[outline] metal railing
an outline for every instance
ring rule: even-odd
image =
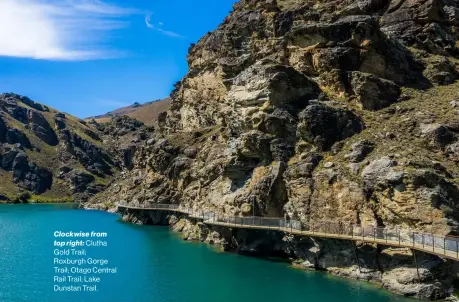
[[[248,228],[270,230],[277,230],[293,234],[318,237],[342,239],[359,241],[412,248],[423,251],[430,254],[443,255],[449,259],[459,260],[459,238],[451,236],[441,236],[413,230],[396,227],[380,227],[369,225],[359,225],[330,221],[313,221],[306,223],[296,220],[292,220],[283,218],[253,217],[223,216],[212,212],[195,209],[175,204],[146,204],[138,205],[123,203],[116,204],[119,208],[153,210],[179,212],[188,215],[193,218],[202,219],[204,223],[209,224],[243,228]]]

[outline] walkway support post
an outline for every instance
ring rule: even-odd
[[[419,283],[421,283],[421,279],[420,277],[418,264],[416,255],[416,251],[413,249],[412,248],[413,257],[414,255],[414,260],[417,272],[418,280]]]
[[[361,268],[358,256],[358,251],[356,245],[356,244],[353,240],[352,242],[354,253],[358,267],[359,271],[359,273],[363,273],[361,271]]]

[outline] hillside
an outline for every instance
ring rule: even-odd
[[[219,26],[190,47],[188,57],[189,71],[172,93],[170,110],[159,117],[159,129],[151,140],[141,142],[134,157],[132,170],[91,200],[92,206],[107,209],[120,201],[135,205],[169,203],[215,213],[219,216],[241,216],[286,217],[306,223],[355,224],[408,228],[416,231],[444,235],[459,235],[459,113],[459,67],[459,25],[458,1],[431,1],[349,0],[345,1],[241,0]],[[134,211],[129,211],[122,218],[135,223],[169,224],[188,240],[197,240],[219,245],[224,249],[256,255],[283,257],[302,267],[375,282],[396,293],[428,299],[443,299],[451,293],[458,270],[456,263],[423,253],[417,253],[418,267],[413,263],[413,250],[360,243],[355,247],[348,241],[302,237],[292,238],[281,233],[244,230],[210,226],[185,216]]]
[[[126,115],[132,118],[136,119],[141,122],[148,126],[157,126],[157,119],[160,114],[167,111],[170,105],[171,100],[169,97],[164,99],[150,102],[143,104],[135,103],[132,105],[114,110],[105,114],[88,118],[86,119],[89,120],[93,119],[99,123],[105,123],[110,121],[114,117]]]
[[[29,199],[44,202],[77,200],[82,201],[102,190],[127,164],[125,153],[130,153],[129,143],[139,134],[148,130],[142,124],[128,118],[118,118],[110,124],[102,125],[95,123],[88,123],[70,115],[33,101],[26,97],[10,93],[0,94],[0,201],[7,201],[25,201]]]

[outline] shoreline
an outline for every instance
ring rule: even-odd
[[[81,203],[73,201],[71,202],[62,201],[50,202],[32,201],[26,202],[22,202],[9,201],[5,202],[0,202],[0,205],[11,205],[9,204],[18,205],[37,204],[74,204],[79,206],[77,207],[81,207],[82,205]]]
[[[400,296],[422,300],[459,301],[458,297],[454,296],[452,289],[455,278],[450,276],[450,284],[446,286],[443,292],[436,288],[439,284],[431,280],[431,276],[409,276],[404,280],[397,279],[397,274],[404,273],[408,275],[413,275],[413,263],[399,263],[392,269],[379,271],[367,263],[363,250],[370,249],[381,254],[389,252],[394,259],[398,260],[399,254],[409,254],[406,248],[381,247],[380,245],[362,244],[357,247],[359,251],[359,257],[365,258],[357,265],[355,258],[345,265],[318,265],[319,259],[312,260],[308,255],[308,251],[299,251],[302,249],[296,243],[306,240],[312,240],[318,245],[332,246],[331,250],[326,251],[326,258],[337,258],[342,256],[341,250],[346,244],[346,240],[331,239],[296,238],[292,236],[286,241],[287,235],[274,234],[277,231],[247,230],[239,230],[223,226],[207,226],[195,219],[171,213],[164,215],[156,213],[145,213],[141,210],[133,211],[116,211],[116,209],[107,209],[106,211],[119,214],[122,221],[139,225],[148,225],[167,226],[184,241],[206,243],[220,251],[268,260],[277,258],[276,262],[288,263],[291,268],[298,269],[305,271],[326,273],[327,275],[357,281],[362,281],[390,293]],[[274,238],[284,240],[283,245],[280,249],[272,250],[273,246],[260,249],[246,242],[240,245],[228,242],[224,236],[239,236],[241,232],[246,239],[254,236],[256,241],[270,240]],[[449,260],[422,253],[418,253],[417,257],[427,261],[434,259],[444,265],[454,266],[458,264]],[[287,249],[289,253],[282,253],[281,249]],[[389,278],[385,275],[389,275],[395,279]]]

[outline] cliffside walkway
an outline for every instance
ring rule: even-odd
[[[352,225],[329,221],[317,222],[316,221],[306,224],[297,220],[290,220],[282,218],[252,217],[239,217],[221,216],[215,213],[196,210],[178,205],[172,204],[134,205],[122,203],[117,204],[118,209],[125,209],[151,211],[158,211],[175,212],[185,214],[192,218],[201,219],[205,224],[236,228],[280,231],[294,235],[323,238],[340,239],[380,244],[389,246],[410,248],[416,250],[454,260],[459,261],[459,238],[447,236],[448,237],[420,232],[408,229],[396,228],[385,228],[368,225]]]

